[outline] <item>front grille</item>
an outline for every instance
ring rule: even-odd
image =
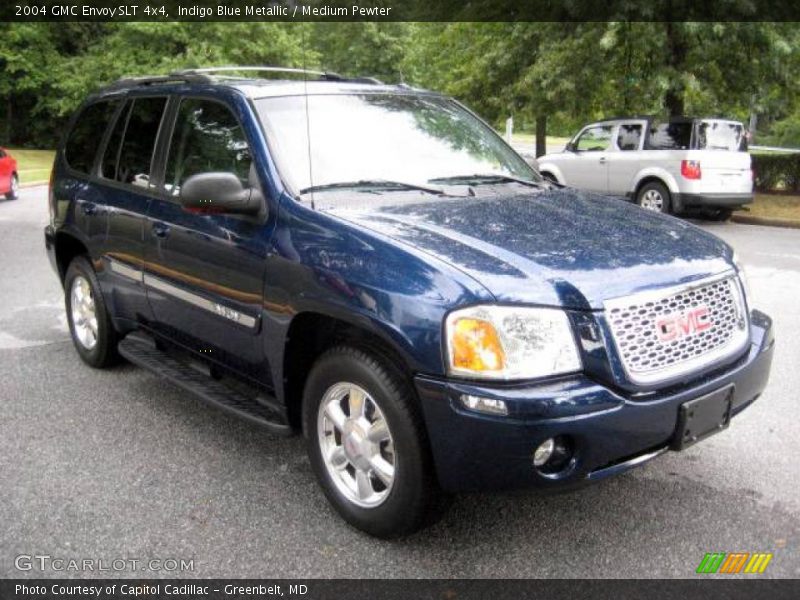
[[[605,314],[621,361],[630,379],[637,383],[652,384],[700,369],[743,348],[748,339],[746,312],[738,284],[734,276],[702,284],[616,299],[605,302]]]

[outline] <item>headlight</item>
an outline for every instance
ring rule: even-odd
[[[745,294],[746,300],[749,303],[751,300],[751,291],[748,278],[743,264],[735,251],[732,258],[734,263]]]
[[[497,306],[476,306],[451,312],[446,319],[445,330],[450,374],[470,377],[509,380],[534,378],[580,371],[581,362],[566,312],[556,309]]]

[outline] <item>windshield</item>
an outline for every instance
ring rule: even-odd
[[[362,94],[358,95],[318,95],[265,98],[255,102],[283,176],[296,191],[360,182],[392,182],[421,186],[438,179],[497,174],[538,181],[539,176],[487,126],[452,100],[428,95],[394,94]],[[308,121],[306,117],[306,99],[308,103]]]
[[[697,141],[696,145],[697,149],[720,150],[736,151],[741,150],[746,150],[746,144],[743,125],[737,122],[714,120],[702,120],[697,125],[696,137]]]

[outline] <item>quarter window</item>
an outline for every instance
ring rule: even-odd
[[[64,157],[71,168],[82,173],[89,174],[93,166],[99,143],[103,136],[120,101],[102,101],[87,106],[79,116],[65,144]]]
[[[604,125],[591,127],[585,130],[580,136],[576,144],[577,151],[607,151],[611,144],[612,134],[612,127]]]
[[[251,155],[244,133],[236,118],[227,107],[217,102],[198,99],[185,99],[181,103],[170,148],[165,181],[166,188],[172,195],[177,195],[186,179],[194,175],[207,172],[227,172],[235,174],[246,184],[250,175]]]
[[[136,98],[133,102],[119,155],[115,179],[121,182],[143,187],[150,187],[150,170],[155,143],[162,116],[166,102],[166,98],[148,98]]]
[[[634,151],[639,149],[640,142],[642,135],[642,124],[621,124],[617,138],[617,147],[623,151]]]
[[[122,110],[119,114],[106,147],[100,166],[100,176],[109,179],[116,179],[117,175],[117,170],[120,148],[123,140],[131,108],[133,101],[129,100]]]

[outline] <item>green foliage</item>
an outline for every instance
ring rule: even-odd
[[[585,121],[614,115],[683,113],[701,115],[721,115],[746,120],[752,112],[759,115],[759,135],[769,130],[780,143],[800,144],[800,80],[795,76],[800,66],[800,29],[790,23],[545,22],[351,23],[186,22],[182,23],[21,23],[0,24],[0,142],[53,146],[65,120],[87,94],[121,76],[164,73],[180,68],[234,64],[273,64],[319,68],[344,74],[373,76],[388,82],[402,81],[454,95],[498,127],[513,114],[516,129],[533,130],[537,116],[547,116],[550,134],[570,135]]]
[[[779,154],[752,154],[752,164],[755,176],[755,188],[759,191],[800,191],[800,153],[792,154]]]

